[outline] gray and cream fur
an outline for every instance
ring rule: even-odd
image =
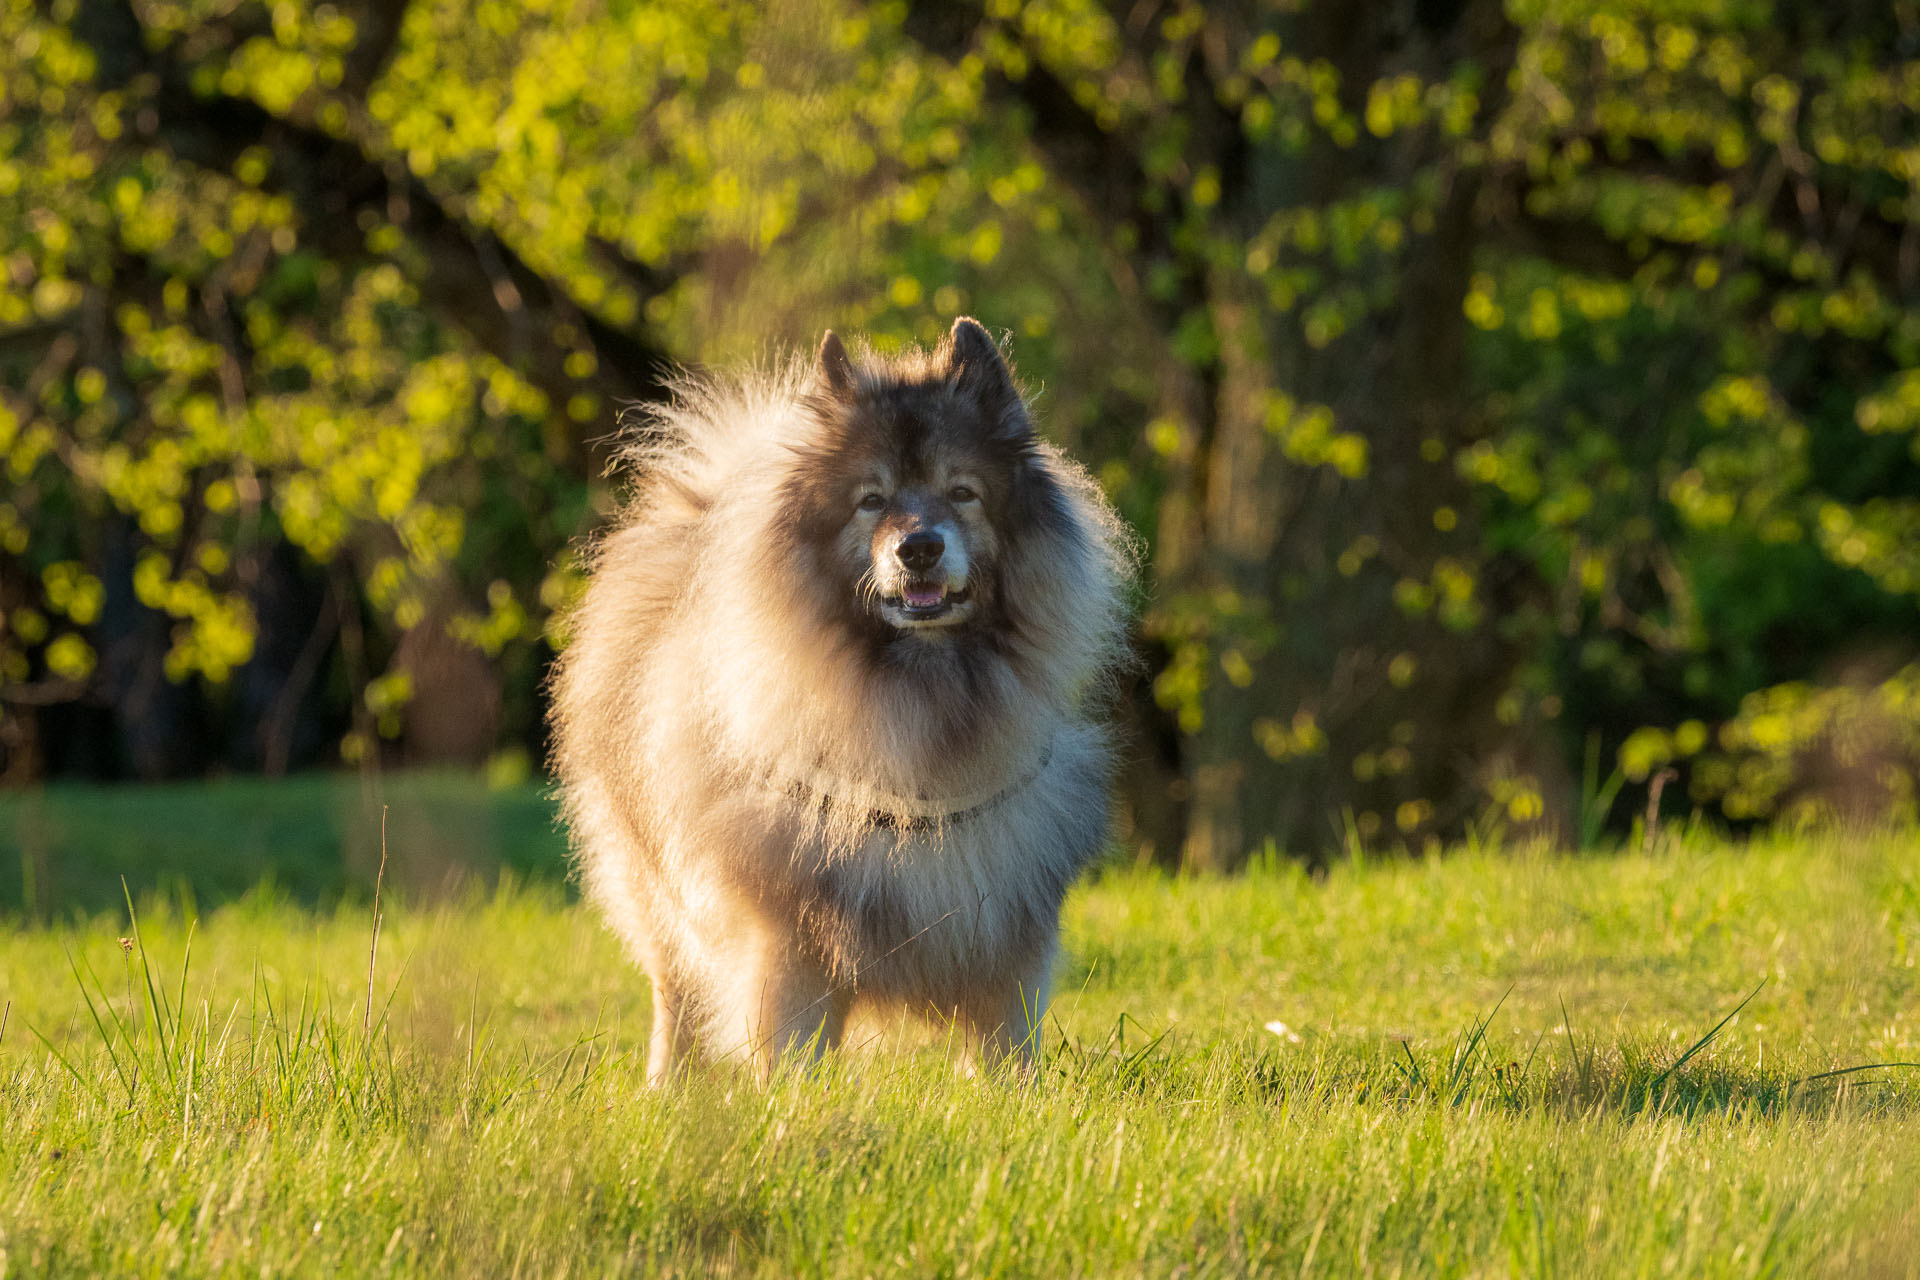
[[[816,358],[736,378],[687,378],[645,421],[631,452],[640,488],[624,516],[590,554],[590,580],[554,682],[555,759],[584,886],[653,981],[655,1009],[648,1078],[663,1081],[690,1051],[749,1058],[766,1074],[783,1054],[835,1045],[856,1005],[903,1007],[954,1022],[976,1060],[1034,1056],[1065,891],[1103,845],[1108,822],[1109,733],[1094,714],[1124,653],[1121,593],[1131,562],[1123,528],[1088,475],[1039,438],[1001,351],[978,323],[962,318],[935,351],[856,358],[829,332]]]

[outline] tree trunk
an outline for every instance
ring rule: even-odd
[[[1406,73],[1435,86],[1469,62],[1480,69],[1478,130],[1495,116],[1516,40],[1499,0],[1398,0],[1361,6],[1320,3],[1285,18],[1251,5],[1208,5],[1198,35],[1151,3],[1117,11],[1114,30],[1137,75],[1179,66],[1183,84],[1132,126],[1103,127],[1037,56],[1017,79],[989,74],[988,92],[1026,108],[1032,140],[1128,259],[1131,277],[1175,282],[1141,303],[1170,353],[1160,372],[1157,412],[1180,429],[1166,456],[1148,632],[1169,654],[1158,692],[1180,722],[1181,862],[1196,869],[1231,869],[1270,839],[1289,852],[1318,855],[1343,840],[1349,822],[1364,835],[1417,837],[1461,823],[1474,805],[1474,776],[1498,746],[1497,705],[1515,657],[1498,638],[1475,562],[1472,505],[1454,459],[1473,434],[1463,395],[1464,297],[1475,246],[1476,173],[1452,163],[1461,146],[1430,122],[1377,140],[1360,131],[1343,146],[1316,127],[1303,149],[1254,140],[1234,103],[1247,94],[1242,55],[1267,31],[1302,65],[1336,68],[1342,109],[1360,119],[1376,81]],[[1345,332],[1331,338],[1298,305],[1275,306],[1244,256],[1278,211],[1325,208],[1379,191],[1417,192],[1421,178],[1438,181],[1399,249],[1346,268],[1303,253],[1330,283],[1366,300]],[[1290,457],[1268,418],[1277,396],[1332,411],[1335,430],[1364,438],[1370,464],[1361,479]],[[926,3],[912,6],[907,29],[930,48],[956,59],[981,39],[979,9]],[[1175,176],[1152,177],[1141,140],[1159,129],[1182,140]],[[1447,610],[1414,607],[1438,579],[1474,587]],[[1204,319],[1216,354],[1195,355],[1194,321]],[[1130,813],[1167,813],[1161,797],[1131,797]],[[1199,197],[1199,174],[1217,177],[1217,193]],[[1130,785],[1153,785],[1147,769],[1128,775]]]
[[[1182,861],[1196,868],[1231,868],[1271,838],[1282,850],[1313,855],[1341,841],[1349,821],[1364,837],[1415,837],[1456,825],[1469,815],[1476,768],[1499,744],[1496,702],[1515,660],[1491,624],[1483,582],[1446,624],[1432,607],[1417,615],[1396,602],[1397,583],[1430,584],[1441,559],[1474,573],[1472,503],[1453,460],[1470,435],[1461,380],[1464,317],[1460,307],[1473,252],[1471,183],[1449,194],[1435,232],[1412,245],[1400,304],[1317,351],[1290,317],[1263,315],[1235,281],[1221,281],[1212,300],[1223,360],[1206,488],[1206,589],[1231,595],[1253,622],[1250,643],[1221,642],[1209,673],[1202,721],[1188,741],[1193,801]],[[1369,469],[1359,480],[1286,458],[1260,410],[1271,389],[1332,410],[1336,429],[1361,435],[1368,445]],[[1163,588],[1179,590],[1179,579],[1162,576]]]
[[[1407,191],[1424,170],[1441,178],[1430,229],[1407,237],[1390,299],[1334,339],[1315,343],[1300,308],[1274,310],[1234,268],[1207,274],[1208,304],[1220,352],[1206,464],[1196,471],[1206,554],[1156,565],[1163,594],[1210,594],[1219,607],[1201,720],[1188,737],[1187,770],[1193,795],[1182,861],[1191,868],[1231,869],[1271,839],[1281,850],[1318,857],[1356,830],[1364,839],[1419,838],[1471,817],[1479,771],[1500,745],[1497,705],[1517,657],[1498,636],[1483,581],[1448,608],[1420,608],[1408,586],[1477,575],[1472,499],[1454,461],[1473,434],[1463,381],[1466,323],[1462,308],[1476,244],[1476,174],[1448,168],[1432,135],[1344,149],[1320,140],[1297,159],[1259,152],[1243,174],[1241,224],[1249,235],[1280,206],[1323,207],[1380,189]],[[1512,41],[1497,5],[1477,1],[1442,12],[1391,5],[1306,15],[1297,36],[1341,70],[1344,104],[1358,115],[1375,78],[1409,70],[1431,84],[1463,57],[1480,62],[1487,86],[1501,85]],[[1288,458],[1265,413],[1272,394],[1332,410],[1334,429],[1364,438],[1369,466],[1361,479]]]

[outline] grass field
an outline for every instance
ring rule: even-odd
[[[1679,838],[1649,855],[1463,851],[1435,860],[1337,864],[1322,880],[1280,866],[1229,881],[1113,871],[1081,887],[1070,907],[1047,1062],[1037,1082],[957,1079],[940,1035],[849,1056],[765,1090],[718,1070],[662,1094],[640,1088],[647,992],[588,913],[559,887],[549,855],[522,855],[531,871],[489,888],[483,876],[435,902],[425,888],[388,901],[368,1008],[370,915],[358,870],[232,896],[234,797],[171,795],[177,827],[155,836],[185,861],[150,879],[136,936],[89,888],[78,911],[36,881],[0,927],[0,1274],[1920,1275],[1920,839],[1913,832],[1768,838],[1748,846]],[[88,886],[121,858],[86,834],[156,824],[131,809],[91,828],[84,795],[40,801],[39,854]]]

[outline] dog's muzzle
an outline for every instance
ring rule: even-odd
[[[881,609],[888,622],[898,627],[913,628],[959,621],[970,609],[972,593],[964,547],[940,527],[913,530],[900,538],[880,562]]]

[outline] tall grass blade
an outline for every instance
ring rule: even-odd
[[[1691,1045],[1682,1055],[1651,1082],[1647,1089],[1648,1096],[1656,1095],[1664,1084],[1689,1061],[1712,1042],[1718,1035],[1765,986],[1768,980],[1764,978],[1751,992],[1710,1030]]]
[[[69,1058],[42,1033],[36,1028],[29,1026],[29,1030],[36,1036],[49,1052],[67,1071],[81,1087],[89,1093],[103,1106],[107,1105],[106,1097],[97,1084],[79,1071]]]
[[[372,1032],[372,1012],[378,944],[381,926],[381,902],[385,867],[387,863],[387,828],[388,806],[383,803],[381,815],[381,853],[372,908],[372,921],[367,980],[365,1012],[363,1018],[363,1038],[370,1048]]]
[[[1871,1071],[1887,1069],[1920,1069],[1920,1062],[1898,1061],[1886,1061],[1860,1064],[1801,1077],[1790,1082],[1788,1087],[1790,1091],[1801,1086],[1828,1080],[1842,1078]]]
[[[169,1018],[162,1008],[163,997],[155,983],[126,879],[122,875],[121,880],[141,974],[147,995],[148,1007],[158,1043],[160,1060],[170,1085],[175,1083],[174,1063],[169,1041]]]
[[[193,944],[197,927],[197,919],[189,919],[187,933],[178,982],[176,986],[177,995],[174,1004],[176,1051],[180,1048],[180,1039],[187,1020],[187,984]]]
[[[115,1047],[115,1035],[109,1031],[94,1003],[73,953],[69,949],[67,956],[78,987],[103,1044],[106,1048],[111,1062],[127,1093],[128,1105],[132,1105],[135,1095],[135,1082],[138,1073],[130,1080]],[[102,990],[102,1003],[106,1005],[109,1016],[113,1018],[116,1027],[124,1030],[112,1008],[111,1003]]]

